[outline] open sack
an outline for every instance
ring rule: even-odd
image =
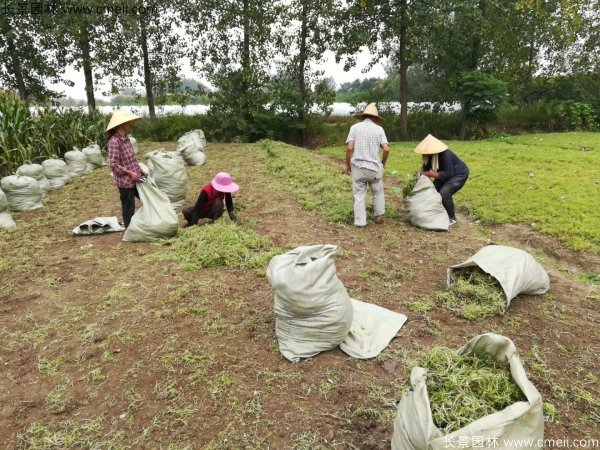
[[[539,295],[546,293],[549,289],[550,283],[548,274],[542,266],[528,253],[520,249],[501,245],[489,245],[482,248],[474,255],[462,263],[448,267],[447,283],[450,287],[453,275],[461,270],[476,266],[496,279],[500,283],[507,299],[507,307],[518,294]]]
[[[489,333],[474,337],[456,353],[461,355],[478,354],[489,354],[499,363],[509,365],[512,378],[527,400],[519,401],[498,412],[485,416],[454,432],[444,435],[433,421],[427,387],[427,370],[421,367],[413,367],[410,378],[411,388],[403,394],[398,407],[394,425],[391,450],[446,450],[453,447],[466,449],[489,448],[506,450],[516,448],[514,442],[518,440],[531,440],[531,445],[520,445],[519,449],[534,449],[543,448],[544,424],[541,395],[529,380],[512,341],[504,336]],[[493,444],[486,447],[479,446],[480,442]]]
[[[293,362],[297,362],[302,358],[311,357],[323,351],[330,350],[338,346],[352,357],[363,359],[376,357],[387,346],[406,321],[406,316],[372,304],[352,300],[337,275],[334,260],[340,249],[333,245],[314,245],[300,247],[272,258],[267,270],[267,277],[275,292],[274,309],[276,320],[276,334],[282,356]]]
[[[173,208],[179,208],[184,204],[189,188],[189,181],[184,162],[181,156],[175,152],[167,152],[160,150],[149,155],[147,163],[151,175],[159,189],[163,191],[168,197],[171,202]]]
[[[405,205],[409,212],[409,218],[411,223],[415,226],[429,230],[444,231],[448,231],[449,227],[449,217],[443,205],[441,196],[437,191],[433,183],[428,177],[421,175],[413,189],[404,200]]]
[[[177,232],[178,226],[178,218],[166,194],[161,191],[154,183],[151,179],[145,178],[140,182],[136,183],[137,190],[142,204],[140,208],[134,214],[129,225],[124,234],[123,241],[138,242],[148,242],[160,239],[174,236]]]

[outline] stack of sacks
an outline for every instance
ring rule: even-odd
[[[36,179],[38,182],[42,191],[42,195],[45,196],[48,194],[51,189],[50,183],[44,174],[44,167],[40,164],[36,164],[28,163],[21,166],[17,169],[17,174],[30,177]]]
[[[4,192],[0,189],[0,229],[6,229],[15,227],[16,225],[11,216],[8,210],[8,203],[7,198]]]
[[[79,177],[87,173],[87,159],[85,154],[84,154],[75,147],[73,147],[73,150],[65,153],[64,158],[73,177]]]
[[[203,151],[206,144],[206,140],[202,130],[194,130],[183,135],[178,141],[178,146],[176,151],[180,153],[184,160],[189,165],[196,166],[204,164],[206,161],[206,157]]]
[[[87,172],[90,172],[95,169],[103,167],[103,160],[101,150],[97,143],[82,149],[82,153],[85,155],[87,163]]]
[[[44,169],[44,174],[50,185],[54,189],[61,187],[68,183],[71,179],[69,170],[67,165],[64,160],[60,159],[49,159],[42,162],[42,165]]]
[[[25,211],[44,207],[41,201],[42,197],[42,191],[39,184],[35,178],[18,175],[12,175],[3,178],[0,181],[1,188],[6,195],[9,209],[15,211]]]

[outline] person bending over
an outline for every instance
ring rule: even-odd
[[[200,219],[208,219],[212,221],[219,219],[224,214],[224,201],[231,221],[238,221],[234,212],[232,196],[231,194],[239,189],[238,185],[234,183],[230,174],[223,172],[219,172],[211,182],[204,186],[201,190],[196,204],[183,208],[182,213],[187,222],[183,228],[193,225],[197,225]]]

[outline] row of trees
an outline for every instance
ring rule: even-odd
[[[7,2],[0,18],[0,84],[17,91],[23,100],[41,99],[56,95],[48,90],[48,81],[64,81],[64,69],[72,64],[85,75],[88,110],[94,111],[98,81],[109,81],[113,94],[136,79],[142,80],[151,119],[155,116],[155,105],[167,93],[181,93],[179,75],[184,57],[216,88],[211,94],[211,113],[235,128],[234,133],[251,139],[265,135],[264,127],[273,125],[264,117],[285,116],[302,134],[314,103],[326,108],[334,99],[330,84],[316,68],[328,49],[348,68],[352,67],[361,48],[369,48],[373,65],[385,57],[391,72],[397,74],[402,133],[407,133],[408,71],[417,66],[440,96],[451,102],[462,91],[465,116],[501,99],[507,88],[514,102],[529,103],[535,74],[598,72],[600,68],[600,0],[215,0],[166,2],[150,0],[92,2],[55,0],[51,5],[44,3],[42,12],[33,10],[35,3]]]

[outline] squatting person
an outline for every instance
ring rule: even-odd
[[[239,187],[233,180],[229,173],[219,172],[212,181],[203,187],[200,192],[199,196],[195,205],[189,206],[182,209],[182,213],[187,222],[182,227],[187,227],[193,225],[197,225],[200,219],[207,219],[214,221],[220,218],[224,213],[223,201],[224,199],[229,216],[232,221],[238,221],[234,211],[232,193],[237,191]]]
[[[363,120],[351,127],[346,142],[346,155],[343,169],[346,174],[352,174],[353,182],[354,210],[354,225],[360,228],[365,227],[367,219],[365,201],[367,186],[370,187],[373,197],[373,204],[376,224],[384,223],[385,203],[383,180],[384,168],[389,155],[389,148],[384,129],[379,124],[384,120],[378,114],[375,103],[370,103],[363,112],[355,115],[357,119]],[[383,156],[380,160],[380,149],[383,149]]]
[[[136,187],[136,182],[140,181],[141,176],[145,174],[138,163],[137,158],[132,145],[127,134],[135,122],[141,118],[132,113],[120,110],[116,110],[113,114],[106,130],[108,135],[109,167],[112,172],[114,185],[119,189],[124,226],[127,228],[135,211],[135,198],[139,196]]]
[[[430,134],[426,138],[421,141],[415,149],[415,153],[421,154],[423,159],[422,174],[434,179],[433,183],[442,198],[442,203],[448,214],[451,226],[456,223],[455,209],[453,199],[453,195],[461,189],[465,184],[469,176],[469,170],[466,164],[442,142]]]

